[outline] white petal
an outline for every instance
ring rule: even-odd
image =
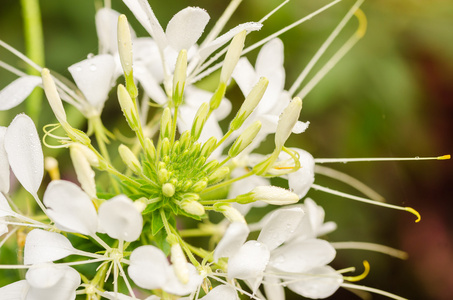
[[[149,245],[136,248],[132,253],[130,257],[130,265],[128,269],[128,273],[132,280],[140,287],[147,289],[154,289],[161,288],[167,280],[169,275],[168,275],[171,270],[165,254],[159,248]]]
[[[258,81],[259,77],[256,73],[253,67],[247,58],[243,57],[244,58],[240,58],[232,74],[232,76],[235,80],[242,92],[244,96],[248,95],[257,81]]]
[[[73,300],[76,296],[76,288],[80,285],[81,281],[79,273],[74,269],[68,266],[60,265],[47,264],[45,265],[38,265],[30,269],[26,274],[26,278],[31,287],[27,295],[27,299],[40,300]]]
[[[203,9],[196,7],[188,7],[176,13],[169,22],[166,29],[166,34],[169,45],[179,52],[180,50],[184,49],[188,50],[193,46],[203,33],[204,29],[210,18],[208,13]]]
[[[310,123],[309,121],[305,122],[297,121],[295,125],[292,130],[293,133],[298,134],[305,132],[308,127]]]
[[[299,160],[301,168],[299,170],[288,175],[288,183],[291,190],[295,193],[301,198],[304,197],[309,190],[315,179],[314,176],[314,168],[315,164],[313,156],[305,150],[294,148],[290,148],[296,151],[300,156]]]
[[[101,111],[108,97],[108,94],[112,87],[115,68],[115,64],[113,56],[106,54],[102,54],[84,60],[69,67],[68,69],[74,79],[75,83],[82,92],[91,106]]]
[[[35,196],[41,184],[44,171],[44,160],[40,140],[35,126],[31,118],[23,114],[18,114],[11,123],[6,132],[5,137],[5,148],[10,165],[16,177],[25,189],[33,195]]]
[[[224,235],[218,244],[215,250],[214,255],[214,261],[216,261],[220,258],[225,257],[230,257],[236,253],[245,242],[250,231],[247,225],[241,222],[234,222],[229,225]]]
[[[0,110],[8,110],[22,103],[31,93],[35,87],[42,83],[41,77],[37,76],[24,76],[17,79],[12,82],[7,86],[0,91]]]
[[[0,218],[8,216],[14,216],[15,214],[12,210],[7,200],[4,195],[0,192]]]
[[[197,290],[197,289],[202,283],[203,279],[192,264],[188,263],[187,262],[187,266],[189,271],[189,282],[185,284],[182,284],[174,272],[172,267],[167,281],[162,288],[165,291],[172,294],[181,296],[189,294]]]
[[[136,71],[135,68],[139,64],[143,64],[151,74],[154,79],[159,83],[163,82],[164,74],[162,64],[162,60],[160,52],[158,47],[156,43],[152,38],[148,37],[138,38],[133,41],[134,67],[134,76]]]
[[[144,65],[140,63],[136,63],[134,66],[134,77],[140,82],[144,89],[146,94],[155,102],[159,104],[165,104],[168,100],[166,95],[162,88],[154,78],[150,72]]]
[[[161,49],[165,48],[166,43],[166,39],[165,34],[154,13],[149,4],[147,0],[123,0],[123,1],[133,13],[137,19],[153,38],[158,44]]]
[[[248,22],[239,25],[229,30],[229,31],[215,39],[215,40],[209,43],[204,47],[199,50],[199,55],[202,61],[203,61],[218,49],[232,39],[235,35],[244,30],[247,30],[247,32],[261,30],[262,24],[255,22]]]
[[[141,234],[143,223],[143,219],[141,214],[130,199],[124,195],[119,195],[103,203],[99,208],[99,224],[106,232],[110,237],[129,242],[137,240]]]
[[[269,84],[264,95],[257,108],[260,113],[270,113],[279,114],[274,109],[279,106],[280,96],[283,91],[285,82],[285,71],[283,65],[283,43],[278,39],[274,39],[263,46],[257,58],[256,67],[256,72],[259,77],[265,77],[269,80]]]
[[[129,296],[125,295],[121,293],[109,292],[104,292],[103,294],[102,292],[102,297],[113,300],[135,300],[138,298],[133,298]],[[158,299],[160,299],[159,297]]]
[[[4,147],[4,139],[6,132],[7,128],[2,126],[0,126],[0,194],[5,192],[5,194],[9,192],[10,184],[10,169],[6,151]],[[1,213],[0,211],[0,215],[1,217]]]
[[[265,269],[269,261],[270,256],[270,252],[266,245],[262,243],[252,240],[245,243],[239,250],[236,254],[229,258],[228,265],[228,277],[230,278],[247,279],[252,280],[256,278],[262,277],[264,269]]]
[[[24,251],[24,264],[35,264],[54,261],[76,253],[77,252],[66,237],[58,233],[37,229],[33,229],[27,236]]]
[[[47,214],[55,223],[59,229],[72,232],[76,232],[87,235],[94,235],[96,232],[98,221],[96,210],[89,196],[73,183],[68,181],[56,180],[50,183],[44,194],[44,204],[48,207]]]
[[[118,18],[121,15],[117,12],[109,8],[103,7],[97,11],[95,17],[96,29],[98,37],[99,43],[100,53],[108,53],[113,54],[118,52],[117,32],[117,28]]]
[[[4,286],[0,288],[0,300],[21,300],[25,299],[26,294],[28,290],[29,286],[26,280],[21,280],[5,286]]]
[[[9,225],[7,225],[3,223],[2,224],[3,218],[0,217],[0,237],[2,236],[9,231],[8,226]]]
[[[343,281],[342,276],[329,266],[324,266],[310,270],[308,271],[309,275],[303,275],[301,274],[297,281],[292,283],[288,284],[288,288],[294,292],[305,297],[313,299],[319,299],[326,298],[330,296],[339,288]]]
[[[266,296],[267,299],[278,300],[285,300],[285,292],[283,287],[280,282],[281,282],[279,278],[278,277],[270,276],[266,276],[265,275],[264,280],[265,283],[263,284]]]
[[[226,285],[219,285],[213,289],[205,296],[200,299],[201,300],[234,300],[239,299],[236,291],[233,287]]]
[[[306,272],[310,269],[328,264],[334,259],[336,252],[334,248],[327,241],[318,239],[307,240],[286,244],[274,250],[268,265],[284,272],[290,272],[299,273]]]
[[[291,237],[298,226],[302,220],[304,216],[303,210],[299,206],[294,208],[282,209],[275,210],[271,216],[265,224],[258,237],[258,241],[266,244],[270,251],[275,249]]]

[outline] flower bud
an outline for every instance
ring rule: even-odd
[[[126,146],[122,144],[119,147],[119,153],[123,161],[127,166],[130,169],[135,173],[137,174],[141,174],[142,172],[141,166],[139,161],[137,158],[130,149]]]
[[[188,283],[189,279],[189,270],[187,266],[187,261],[182,249],[179,243],[175,243],[171,244],[170,242],[171,246],[171,263],[172,261],[174,271],[176,275],[180,282],[184,284]]]
[[[237,130],[244,122],[253,111],[256,107],[263,96],[266,89],[268,85],[268,80],[262,76],[259,81],[253,88],[244,101],[242,105],[234,118],[230,124],[230,130]]]
[[[230,78],[233,71],[236,66],[239,59],[241,55],[244,45],[246,34],[246,30],[243,30],[234,36],[226,54],[221,72],[220,78],[220,82],[226,84]]]
[[[299,197],[294,193],[288,190],[279,187],[273,186],[257,186],[250,192],[246,194],[236,197],[237,203],[244,204],[257,201],[263,201],[269,204],[278,205],[285,205],[297,203],[299,201]]]
[[[167,182],[170,176],[170,175],[167,169],[163,168],[158,171],[158,179],[159,183],[163,184],[163,183]]]
[[[205,210],[203,205],[196,201],[192,200],[190,201],[182,201],[180,205],[181,209],[190,214],[198,216],[201,216],[205,214]]]
[[[121,109],[125,117],[130,128],[134,131],[135,131],[139,130],[140,126],[138,118],[138,115],[136,111],[134,103],[125,87],[121,84],[118,85],[117,94],[118,98]]]
[[[43,82],[43,86],[46,96],[53,111],[57,119],[63,126],[64,128],[67,123],[67,120],[64,108],[60,97],[57,90],[55,83],[50,74],[50,72],[47,68],[43,68],[41,73]]]
[[[207,159],[214,150],[215,150],[217,142],[217,140],[215,137],[211,137],[203,144],[200,155],[206,157]]]
[[[75,143],[70,146],[70,156],[73,163],[77,178],[81,185],[84,191],[93,199],[97,198],[96,191],[95,174],[91,167],[90,163],[85,155],[81,149],[82,145],[79,145]]]
[[[168,138],[172,137],[171,136],[172,124],[172,120],[170,108],[166,107],[163,112],[161,119],[160,134],[161,139]]]
[[[209,107],[208,103],[204,102],[205,103],[202,103],[197,112],[194,118],[193,125],[192,123],[191,133],[192,137],[196,140],[200,137],[202,130],[209,116]]]
[[[253,140],[261,129],[261,123],[260,121],[256,121],[253,123],[246,129],[243,132],[236,140],[229,150],[228,155],[233,158],[243,151]]]
[[[132,47],[131,34],[126,15],[121,14],[118,19],[118,25],[117,29],[118,35],[118,51],[122,67],[126,77],[131,76],[132,74],[132,64],[133,60]]]
[[[169,139],[166,137],[162,140],[161,145],[161,149],[160,154],[164,161],[165,161],[164,157],[169,155],[170,154],[171,146]]]
[[[157,157],[157,155],[155,147],[151,139],[147,138],[145,138],[145,143],[144,141],[145,147],[145,152],[148,159],[151,162],[155,161]]]
[[[236,209],[229,204],[219,203],[218,205],[216,204],[214,205],[214,209],[219,212],[220,212],[231,222],[240,222],[246,224],[246,222],[244,216]]]
[[[171,183],[166,183],[162,185],[162,192],[164,196],[168,197],[172,197],[175,193],[175,186]]]
[[[226,90],[226,83],[220,82],[219,86],[218,87],[211,98],[210,101],[209,106],[210,104],[210,111],[212,111],[218,108],[225,94]]]
[[[206,178],[204,178],[200,180],[199,181],[192,185],[192,190],[195,192],[200,192],[206,188],[208,183],[208,179]]]
[[[211,174],[208,178],[208,184],[214,184],[224,179],[230,172],[230,171],[229,167],[220,167]]]
[[[173,87],[172,96],[173,102],[175,107],[178,107],[182,103],[184,87],[185,86],[187,67],[187,49],[182,49],[179,53],[176,63],[175,68],[173,80]]]
[[[286,141],[289,137],[291,133],[293,128],[297,122],[299,117],[302,106],[302,101],[300,97],[295,97],[283,111],[280,115],[276,131],[275,138],[276,150],[280,151]]]

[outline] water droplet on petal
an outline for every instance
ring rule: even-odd
[[[97,70],[97,66],[93,64],[89,66],[90,71],[94,71],[93,72]]]

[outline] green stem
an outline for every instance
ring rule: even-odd
[[[21,0],[23,21],[24,23],[24,28],[26,55],[33,61],[39,65],[43,66],[45,64],[44,59],[44,45],[42,25],[41,14],[39,4],[39,0]],[[33,91],[26,103],[26,107],[27,113],[34,121],[37,125],[39,119],[39,115],[41,110],[42,98],[43,93],[41,89]],[[40,74],[30,66],[27,66],[27,73],[38,75]]]

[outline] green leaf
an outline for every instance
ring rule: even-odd
[[[151,219],[152,225],[152,235],[155,236],[164,226],[164,224],[161,217],[160,212],[161,211],[157,210],[153,212],[152,217],[152,221]]]

